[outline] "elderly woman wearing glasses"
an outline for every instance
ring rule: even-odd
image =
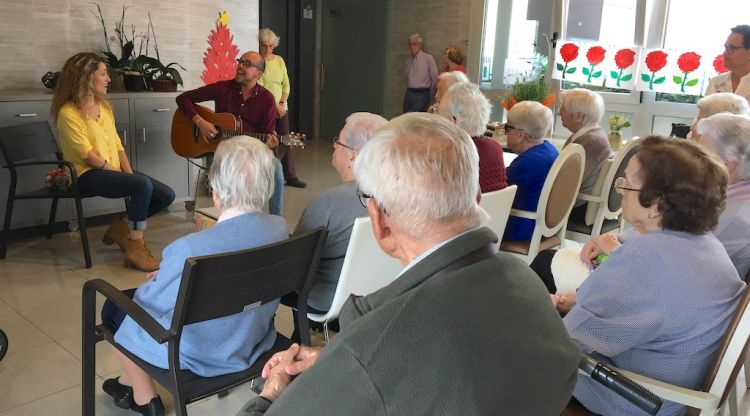
[[[532,211],[536,210],[543,186],[550,169],[559,153],[555,147],[547,141],[542,139],[552,130],[554,116],[551,110],[540,103],[533,101],[522,101],[511,108],[508,113],[505,128],[508,146],[519,156],[507,167],[507,184],[518,186],[512,207],[516,209],[528,210]],[[502,240],[530,240],[534,227],[534,220],[515,217],[510,217]]]
[[[719,216],[724,207],[727,178],[726,169],[716,157],[692,142],[651,136],[645,139],[627,165],[624,177],[618,179],[616,186],[622,195],[623,215],[634,230],[617,238],[609,235],[596,237],[582,248],[581,261],[595,267],[576,292],[552,295],[552,301],[565,316],[563,321],[572,339],[584,353],[601,355],[617,367],[691,389],[699,387],[745,286],[722,245],[710,231],[719,223]],[[573,396],[589,410],[598,414],[637,414],[636,407],[592,380],[580,377]],[[685,407],[666,401],[660,415],[681,415]]]
[[[357,187],[353,170],[353,166],[359,152],[371,137],[374,131],[387,123],[387,119],[375,114],[360,112],[348,116],[342,129],[333,142],[332,166],[337,170],[342,184],[320,191],[307,206],[299,220],[295,233],[303,233],[321,226],[326,227],[328,231],[321,258],[308,298],[308,310],[314,313],[324,314],[329,310],[336,288],[351,234],[354,221],[357,217],[367,217],[367,211],[358,198],[356,191]],[[283,302],[287,303],[287,297]]]

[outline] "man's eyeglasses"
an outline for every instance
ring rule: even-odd
[[[347,145],[340,142],[338,136],[335,136],[333,139],[333,144],[334,146],[338,145],[350,150],[355,151],[357,150]]]
[[[506,135],[512,131],[514,130],[518,130],[519,129],[515,127],[508,123],[505,123],[503,129],[503,130]]]
[[[726,52],[729,54],[731,54],[735,52],[736,50],[741,49],[748,49],[743,46],[736,46],[729,44],[725,44],[724,47],[725,52]]]
[[[642,190],[640,189],[632,188],[624,186],[626,183],[626,178],[624,177],[619,177],[614,181],[613,186],[613,188],[618,192],[627,190],[628,191],[632,191],[639,192]]]
[[[254,67],[259,70],[263,70],[260,66],[249,60],[237,59],[236,60],[237,63],[245,68]]]
[[[367,208],[367,201],[370,199],[374,199],[372,196],[364,193],[358,188],[357,188],[356,192],[363,207]],[[376,201],[376,204],[381,211],[382,211],[387,217],[388,213],[384,207]]]

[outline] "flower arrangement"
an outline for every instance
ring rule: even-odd
[[[57,168],[48,172],[45,177],[45,185],[50,188],[63,191],[68,189],[70,185],[70,178],[66,174],[65,169],[61,168]]]
[[[554,102],[556,97],[554,93],[549,93],[549,87],[544,76],[547,72],[547,56],[541,54],[537,54],[534,59],[532,70],[515,82],[511,89],[510,93],[505,99],[501,100],[501,104],[506,110],[510,110],[516,103],[523,101],[538,101],[549,108]]]
[[[126,12],[129,7],[123,5],[120,20],[115,23],[115,33],[111,35],[108,34],[106,24],[104,20],[101,7],[96,3],[97,13],[90,12],[99,19],[102,25],[106,51],[101,52],[106,56],[108,65],[110,68],[122,70],[129,70],[132,62],[135,57],[134,48],[136,39],[140,37],[139,54],[143,51],[144,40],[146,44],[146,53],[148,53],[148,35],[146,31],[136,36],[135,25],[131,25],[130,30],[130,37],[128,37],[127,29],[125,21]],[[120,54],[119,59],[110,46],[112,44],[119,44]]]
[[[619,114],[609,114],[607,118],[610,131],[615,132],[619,132],[625,128],[631,127],[631,123],[627,116]]]

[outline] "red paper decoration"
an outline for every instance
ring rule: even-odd
[[[723,54],[719,54],[714,58],[713,62],[713,66],[717,73],[721,74],[729,71],[729,69],[724,65],[724,61]]]
[[[689,74],[700,67],[701,56],[694,52],[687,52],[680,55],[677,61],[677,65],[683,73],[682,77],[677,75],[673,76],[673,82],[680,85],[680,91],[684,93],[685,91],[685,86],[692,87],[698,84],[699,80],[698,78],[688,80]]]
[[[233,42],[233,36],[226,25],[219,21],[216,26],[216,30],[211,31],[208,38],[208,42],[210,46],[205,52],[203,61],[205,69],[202,73],[201,78],[206,85],[220,81],[234,78],[236,73],[236,59],[239,53],[239,48]]]
[[[625,48],[617,51],[614,58],[615,63],[619,71],[610,71],[610,76],[616,80],[616,86],[620,87],[622,82],[626,82],[631,80],[633,75],[632,73],[624,74],[624,70],[632,66],[635,60],[635,51],[629,48]]]
[[[599,46],[594,46],[589,48],[586,54],[587,59],[590,65],[589,69],[585,67],[582,69],[582,73],[587,76],[587,82],[590,83],[592,78],[598,78],[602,75],[602,71],[594,71],[595,67],[603,61],[605,57],[606,51],[605,49]]]
[[[568,64],[577,58],[579,50],[579,48],[576,44],[572,43],[567,43],[561,46],[560,53],[562,58],[564,62],[564,66],[560,64],[557,65],[557,69],[562,72],[562,79],[565,79],[565,75],[574,73],[576,71],[576,67],[572,67],[568,68]]]
[[[651,75],[645,74],[641,74],[642,81],[649,83],[649,89],[653,91],[653,84],[660,84],[664,82],[666,78],[664,76],[657,78],[655,73],[662,69],[666,66],[668,56],[665,52],[658,50],[649,53],[646,57],[645,62],[647,67],[652,73]]]

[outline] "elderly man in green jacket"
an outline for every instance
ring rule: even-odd
[[[341,332],[323,349],[296,346],[273,356],[262,372],[267,381],[260,395],[246,404],[238,415],[475,415],[559,415],[568,401],[575,384],[580,353],[571,341],[542,283],[524,263],[506,254],[491,250],[497,238],[489,229],[480,227],[478,202],[478,154],[470,138],[461,129],[438,116],[422,113],[411,113],[396,118],[377,131],[358,156],[354,167],[362,200],[372,220],[374,236],[383,251],[402,262],[405,268],[395,282],[368,296],[351,298],[340,313]]]

